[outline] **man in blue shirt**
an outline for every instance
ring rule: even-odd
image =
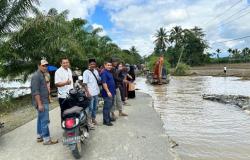
[[[112,63],[108,62],[105,62],[104,65],[105,69],[102,71],[101,76],[102,83],[103,87],[102,92],[102,96],[104,100],[103,115],[103,124],[108,126],[112,126],[113,124],[111,122],[110,111],[114,103],[114,98],[116,93],[115,84],[115,82],[112,73],[110,72],[112,68]]]

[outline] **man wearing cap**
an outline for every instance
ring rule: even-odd
[[[73,83],[72,72],[70,68],[69,68],[70,66],[69,59],[65,57],[63,58],[61,58],[60,62],[61,66],[55,73],[55,84],[58,89],[58,97],[59,103],[61,110],[61,120],[63,115],[64,110],[68,109],[69,107],[66,102],[65,100],[70,89],[73,89]]]
[[[96,117],[96,113],[98,102],[98,96],[100,92],[100,87],[99,89],[98,83],[101,82],[101,79],[97,70],[96,69],[96,60],[94,59],[89,59],[89,64],[88,69],[86,69],[83,73],[83,81],[84,87],[86,91],[88,97],[91,97],[91,101],[89,107],[89,115],[91,116],[92,122],[95,126],[97,124]]]
[[[44,60],[40,60],[38,64],[38,69],[33,75],[31,81],[31,89],[32,99],[32,103],[36,108],[38,112],[37,125],[37,133],[38,137],[37,138],[37,142],[43,142],[44,145],[49,145],[58,143],[58,140],[52,140],[50,136],[49,127],[49,93],[46,82],[44,74],[47,70],[48,61]]]

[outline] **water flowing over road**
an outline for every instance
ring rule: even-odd
[[[168,136],[179,145],[172,149],[172,152],[176,155],[176,159],[187,160],[250,160],[250,115],[245,112],[238,107],[205,100],[202,99],[202,94],[212,94],[241,95],[250,96],[250,81],[240,81],[239,78],[233,77],[205,77],[171,77],[170,84],[166,85],[155,86],[145,83],[145,78],[137,78],[136,87],[142,91],[150,94],[154,100],[154,106],[164,123],[164,127]]]

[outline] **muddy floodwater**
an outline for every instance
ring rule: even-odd
[[[30,94],[31,90],[30,89],[30,80],[28,80],[25,82],[23,82],[19,80],[14,80],[10,81],[6,80],[5,81],[1,79],[0,80],[0,99],[5,97],[6,96],[17,97],[22,96],[28,94]]]
[[[205,100],[202,99],[202,94],[210,94],[241,95],[250,96],[250,81],[242,81],[238,78],[234,77],[205,77],[171,77],[169,85],[153,86],[145,82],[145,78],[137,78],[136,87],[142,91],[150,94],[154,100],[154,107],[161,117],[167,134],[173,142],[175,142],[179,145],[170,150],[176,159],[187,160],[250,160],[250,115],[238,107]]]

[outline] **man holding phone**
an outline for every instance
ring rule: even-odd
[[[69,106],[65,100],[70,89],[73,89],[73,83],[72,72],[70,68],[70,63],[68,58],[61,58],[60,62],[61,66],[55,73],[55,84],[58,89],[58,97],[59,103],[61,110],[61,120],[64,110],[65,110],[69,108]]]

